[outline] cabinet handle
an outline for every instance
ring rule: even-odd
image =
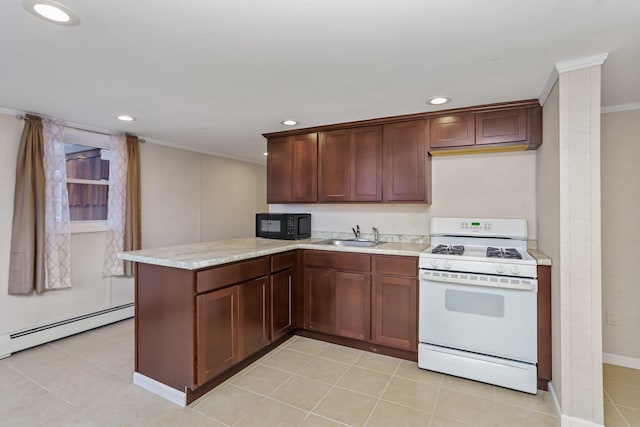
[[[292,323],[292,276],[290,273],[288,276],[288,291],[289,295],[288,302],[289,308],[288,313],[289,325],[293,324]]]

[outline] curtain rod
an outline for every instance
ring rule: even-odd
[[[92,133],[110,136],[113,135],[110,133],[102,132],[93,130],[83,129],[83,128],[66,125],[63,126],[65,127]],[[19,114],[15,116],[17,117],[16,118],[20,120],[26,120],[26,116]],[[138,137],[138,141],[141,143],[146,143],[145,139],[139,138]]]

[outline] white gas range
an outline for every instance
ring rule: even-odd
[[[537,262],[527,252],[527,220],[510,219],[433,218],[431,222],[431,247],[420,254],[419,361],[419,367],[532,393],[537,393]]]

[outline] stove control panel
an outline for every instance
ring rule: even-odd
[[[465,220],[460,223],[460,230],[464,231],[479,232],[481,231],[486,232],[492,232],[492,222],[481,221]]]
[[[507,238],[519,240],[527,240],[527,222],[525,219],[487,218],[458,218],[432,217],[430,232],[431,236],[447,236],[501,238]]]

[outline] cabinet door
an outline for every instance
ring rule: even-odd
[[[474,145],[475,141],[475,123],[473,114],[461,114],[457,115],[451,115],[436,117],[430,119],[430,125],[429,140],[431,148],[453,147]]]
[[[318,200],[321,202],[342,201],[348,201],[350,197],[351,159],[350,130],[336,130],[338,131],[324,132],[319,134],[319,145],[318,149],[319,157],[319,168],[318,172],[319,190]]]
[[[384,149],[383,170],[384,191],[383,196],[384,201],[427,201],[425,174],[426,166],[425,139],[425,121],[420,120],[416,121],[395,123],[385,125],[383,130],[384,134],[383,145]]]
[[[357,128],[351,130],[350,145],[351,153],[350,157],[351,161],[350,175],[351,190],[350,201],[382,201],[382,130],[380,126],[369,127]]]
[[[335,272],[327,270],[309,268],[305,268],[304,279],[304,321],[306,329],[314,331],[335,334],[336,328],[336,285]]]
[[[385,276],[375,276],[373,307],[373,341],[387,346],[414,351],[417,349],[417,280],[403,277]]]
[[[292,268],[271,275],[271,339],[274,340],[284,335],[295,328],[295,299],[294,276]]]
[[[238,285],[197,296],[197,320],[196,324],[197,334],[197,384],[202,384],[213,378],[218,374],[229,368],[240,360],[237,341],[238,333]]]
[[[267,199],[268,203],[291,202],[292,147],[291,142],[289,137],[282,138],[276,138],[268,140],[267,145]]]
[[[239,354],[241,359],[248,357],[268,344],[270,340],[269,302],[269,282],[267,278],[261,278],[238,285],[239,289],[239,323],[238,332]]]
[[[291,136],[292,152],[291,175],[290,183],[291,185],[291,201],[296,202],[317,202],[317,181],[318,177],[317,168],[317,152],[318,146],[316,133],[311,134]]]
[[[527,140],[527,113],[525,108],[502,111],[479,113],[476,116],[476,144],[488,144],[514,142],[523,142]]]
[[[370,314],[371,298],[371,294],[370,275],[359,273],[336,272],[336,331],[336,335],[363,340],[370,340],[370,330],[371,318]]]

